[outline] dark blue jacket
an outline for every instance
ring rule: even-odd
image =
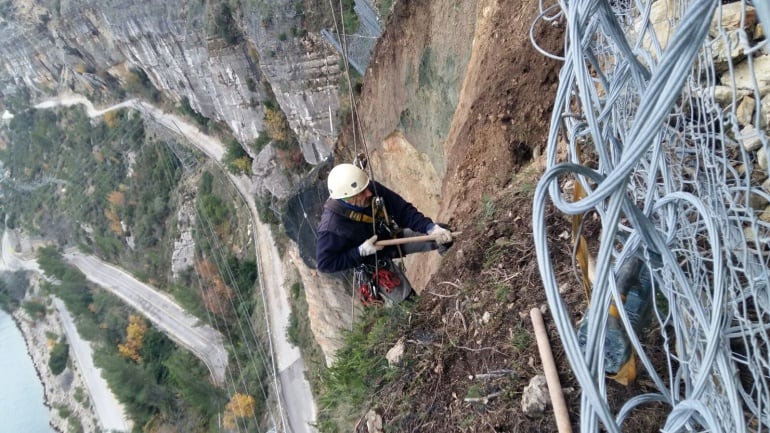
[[[372,222],[357,222],[325,208],[321,217],[317,232],[317,241],[316,256],[318,271],[330,273],[353,268],[364,262],[374,262],[374,255],[362,258],[359,254],[358,247],[375,233]],[[422,214],[413,205],[391,190],[376,182],[371,182],[368,188],[378,196],[383,198],[385,208],[390,218],[397,223],[399,228],[408,228],[417,232],[426,233],[433,225],[433,221]],[[343,206],[356,211],[371,216],[371,208],[358,208],[343,202]],[[385,254],[394,257],[398,255],[394,253],[395,247],[387,247],[378,254]],[[386,233],[377,233],[380,241],[387,238]]]

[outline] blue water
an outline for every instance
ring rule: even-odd
[[[0,433],[54,433],[49,424],[49,412],[44,403],[44,394],[43,389],[28,353],[22,336],[9,314],[0,309],[0,377]]]

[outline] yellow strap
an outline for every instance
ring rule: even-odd
[[[636,369],[635,353],[632,351],[627,362],[623,364],[617,374],[613,376],[607,375],[610,379],[615,381],[620,384],[626,386],[633,382],[637,376]]]
[[[372,217],[368,215],[358,212],[354,211],[350,211],[347,216],[350,219],[359,222],[371,223],[374,221]]]

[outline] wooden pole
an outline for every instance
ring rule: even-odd
[[[420,235],[422,236],[405,237],[407,238],[388,239],[384,240],[375,242],[375,246],[388,246],[405,244],[410,243],[423,242],[436,240],[440,235]],[[451,232],[452,236],[454,237],[461,234],[463,232]]]
[[[572,431],[568,413],[556,367],[553,357],[551,348],[541,312],[538,308],[533,308],[530,312],[531,319],[534,327],[537,343],[542,361],[554,412],[556,420],[557,428],[560,433],[571,433]]]

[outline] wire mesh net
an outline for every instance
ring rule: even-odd
[[[543,11],[541,20],[565,19],[567,26],[564,60],[548,143],[547,167],[535,194],[533,228],[538,260],[551,311],[576,378],[581,386],[580,431],[621,431],[624,422],[649,403],[663,404],[670,411],[659,427],[664,431],[770,431],[770,281],[767,274],[770,257],[770,183],[768,165],[768,117],[770,110],[770,49],[764,35],[770,21],[769,3],[663,0],[649,1],[566,1]],[[547,202],[569,215],[594,214],[601,223],[601,233],[593,245],[596,266],[586,312],[572,311],[558,293],[565,277],[557,276],[549,252],[545,214]],[[656,391],[628,396],[623,404],[608,404],[606,376],[617,373],[611,357],[618,349],[612,324],[622,327],[625,342],[635,354],[637,374],[652,382]],[[639,302],[650,307],[649,324],[638,326],[639,307],[629,307],[633,288],[647,286]],[[623,264],[636,260],[643,263],[631,287],[621,271]],[[578,181],[586,197],[572,197],[564,185]],[[581,327],[572,319],[585,313]]]

